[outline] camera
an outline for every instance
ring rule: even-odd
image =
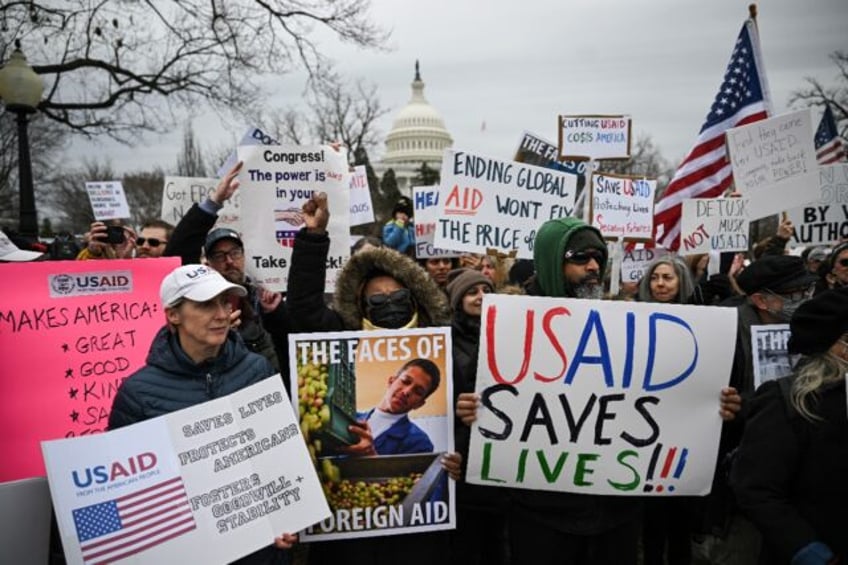
[[[118,226],[110,225],[106,227],[107,229],[105,242],[112,244],[120,244],[124,243],[126,238],[125,231],[123,226]]]

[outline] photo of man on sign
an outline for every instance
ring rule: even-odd
[[[452,524],[453,493],[440,460],[453,449],[450,383],[442,377],[450,372],[449,337],[444,328],[420,330],[314,333],[293,336],[290,349],[297,378],[301,428],[306,439],[333,515],[306,532],[304,538],[317,540],[388,535],[449,528]]]

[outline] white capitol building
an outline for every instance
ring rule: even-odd
[[[381,177],[390,167],[396,174],[398,188],[403,194],[411,196],[411,183],[423,163],[436,171],[440,169],[444,150],[452,146],[453,139],[446,128],[441,115],[424,97],[424,83],[421,79],[419,65],[416,60],[415,77],[411,84],[412,95],[408,104],[397,113],[385,141],[386,151],[382,159],[373,166],[376,174]]]

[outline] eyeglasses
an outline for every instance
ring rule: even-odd
[[[212,262],[221,263],[228,259],[234,261],[241,259],[244,255],[244,251],[240,248],[236,247],[226,252],[221,251],[210,254],[207,258]]]
[[[603,254],[599,251],[590,249],[590,250],[576,252],[571,250],[566,251],[564,255],[564,260],[577,265],[585,265],[591,260],[595,260],[600,265],[603,261]]]
[[[144,246],[146,242],[150,247],[158,247],[163,244],[167,243],[167,240],[161,240],[157,238],[151,238],[137,237],[135,242],[138,247]]]
[[[782,292],[777,293],[767,289],[766,292],[771,295],[785,300],[789,300],[795,302],[811,298],[815,290],[815,282],[804,289]]]
[[[389,303],[398,303],[408,301],[411,299],[411,294],[410,289],[402,288],[386,294],[375,294],[371,295],[366,298],[366,304],[370,307],[377,307]]]

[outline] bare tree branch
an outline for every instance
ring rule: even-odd
[[[215,110],[247,115],[264,95],[261,79],[286,73],[300,66],[316,77],[327,65],[313,38],[327,29],[338,39],[366,48],[380,48],[388,36],[369,19],[369,0],[185,0],[166,2],[150,0],[45,0],[40,2],[14,0],[0,4],[0,20],[3,26],[0,60],[6,60],[17,39],[33,67],[44,79],[46,90],[39,108],[51,119],[73,131],[87,135],[107,134],[122,142],[132,141],[145,131],[165,132],[173,128],[169,107],[194,109],[201,103]]]

